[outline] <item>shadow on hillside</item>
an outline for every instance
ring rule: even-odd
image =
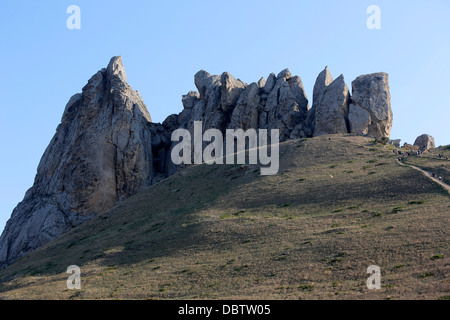
[[[207,217],[199,215],[204,209],[257,208],[269,205],[279,205],[289,203],[292,208],[301,208],[307,210],[314,207],[330,214],[334,208],[344,202],[381,204],[385,201],[392,201],[392,195],[409,198],[426,193],[442,193],[441,188],[414,170],[400,167],[385,175],[381,165],[372,176],[367,172],[364,177],[353,179],[350,174],[346,180],[331,177],[306,184],[298,183],[299,177],[288,172],[289,180],[283,180],[282,174],[276,178],[273,190],[260,188],[269,178],[261,177],[252,166],[244,171],[237,165],[218,166],[213,165],[187,168],[178,174],[167,179],[130,198],[104,214],[89,221],[45,246],[27,255],[11,266],[0,272],[0,279],[6,279],[23,274],[41,276],[65,273],[69,265],[85,266],[91,263],[108,268],[142,263],[151,265],[151,261],[169,256],[183,256],[191,252],[217,249],[226,250],[239,244],[241,233],[219,217]],[[298,143],[291,142],[288,150],[282,150],[287,156],[283,161],[294,161],[298,155]],[[327,161],[331,164],[336,162],[342,146],[338,145],[329,155],[321,154],[320,161]],[[234,194],[236,188],[253,184],[251,191],[257,195],[252,198],[242,194]],[[283,183],[292,184],[296,183],[294,192],[281,192]],[[219,225],[224,231],[221,237],[209,231]],[[317,165],[311,154],[311,166]],[[328,177],[328,173],[317,172]]]

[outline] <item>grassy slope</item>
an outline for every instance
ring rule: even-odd
[[[419,157],[414,156],[412,157],[407,157],[404,159],[404,163],[413,165],[418,167],[429,172],[434,172],[437,176],[441,176],[443,181],[450,186],[450,160],[445,160],[447,156],[450,159],[450,146],[441,146],[441,147],[427,151]],[[439,159],[438,154],[442,154],[443,158]]]
[[[198,299],[228,299],[232,298],[255,299],[437,299],[450,295],[449,196],[442,188],[415,170],[397,165],[391,147],[372,143],[371,139],[334,135],[283,143],[281,147],[279,175],[260,176],[257,166],[225,165],[206,165],[190,167],[123,202],[104,214],[82,225],[23,258],[0,273],[0,298],[83,299]],[[380,266],[382,274],[382,290],[368,290],[365,284],[367,267],[373,264]],[[66,286],[66,268],[74,264],[80,266],[82,274],[82,290],[68,290]]]

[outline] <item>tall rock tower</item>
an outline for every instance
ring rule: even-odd
[[[99,71],[90,79],[80,94],[74,95],[67,104],[60,124],[57,129],[39,164],[33,186],[27,191],[25,197],[14,210],[0,238],[0,268],[4,267],[26,253],[44,244],[93,216],[110,208],[122,199],[131,196],[150,184],[153,172],[152,165],[151,131],[149,127],[151,118],[140,95],[129,86],[121,57],[113,57],[107,68]]]

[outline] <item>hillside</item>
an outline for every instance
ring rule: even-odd
[[[201,165],[189,167],[129,198],[100,216],[95,217],[20,259],[0,272],[0,299],[308,299],[444,299],[450,297],[449,193],[418,170],[398,165],[392,146],[375,143],[373,139],[345,134],[335,134],[284,142],[280,147],[280,172],[273,176],[261,176],[257,165]],[[377,264],[381,269],[382,290],[367,290],[366,285],[366,268]],[[81,269],[82,290],[69,290],[66,286],[68,265],[78,265]]]
[[[181,113],[169,115],[162,123],[154,123],[140,94],[129,85],[121,56],[113,56],[107,66],[93,75],[79,93],[74,94],[67,103],[61,120],[39,163],[33,185],[28,189],[22,201],[18,203],[0,236],[0,271],[21,257],[46,244],[79,225],[111,208],[115,205],[179,171],[183,166],[173,162],[171,151],[178,145],[178,141],[172,141],[172,134],[179,129],[188,130],[191,135],[195,133],[197,124],[205,134],[209,129],[217,129],[224,135],[227,129],[277,129],[280,142],[295,139],[315,137],[324,134],[349,133],[374,137],[389,137],[392,126],[393,116],[390,99],[389,76],[384,72],[361,75],[352,82],[352,94],[342,74],[334,80],[327,66],[320,74],[315,81],[311,108],[300,76],[293,75],[287,68],[278,73],[248,84],[225,72],[220,75],[212,75],[202,69],[194,75],[194,81],[197,91],[190,91],[181,98],[183,107]]]

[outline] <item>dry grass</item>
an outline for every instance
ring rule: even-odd
[[[450,295],[449,230],[449,196],[439,186],[411,168],[398,166],[391,148],[361,137],[334,135],[282,143],[280,155],[280,173],[274,176],[259,176],[258,166],[222,165],[193,166],[147,189],[100,216],[80,226],[0,272],[0,298],[7,299],[403,299],[439,299]],[[382,274],[382,290],[368,290],[365,284],[367,267],[373,264],[380,266]],[[80,266],[82,273],[82,290],[66,289],[66,268],[73,264]]]
[[[428,172],[433,172],[438,176],[442,176],[442,181],[448,185],[450,185],[450,146],[443,146],[438,148],[429,150],[424,153],[419,157],[415,156],[411,156],[404,159],[405,164],[410,164],[418,167]],[[440,160],[438,156],[440,154],[444,156]],[[445,160],[448,156],[449,160]]]

